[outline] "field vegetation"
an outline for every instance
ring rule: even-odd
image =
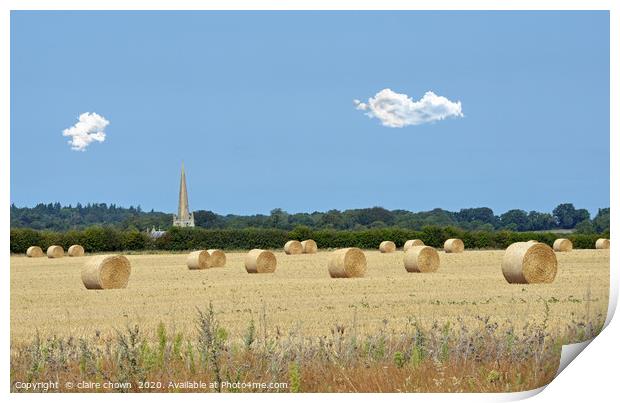
[[[236,340],[219,324],[213,306],[209,305],[206,311],[194,311],[196,331],[193,336],[171,330],[161,322],[157,328],[155,338],[145,338],[138,326],[128,326],[107,337],[50,337],[42,340],[38,334],[31,342],[11,350],[11,391],[20,391],[17,381],[33,383],[54,379],[58,382],[54,392],[351,392],[510,392],[534,389],[550,382],[556,373],[562,344],[583,341],[596,336],[601,328],[600,318],[593,322],[574,321],[551,334],[549,327],[548,304],[542,322],[528,323],[519,333],[511,324],[492,322],[489,317],[477,317],[477,323],[469,327],[460,317],[455,321],[435,322],[428,328],[421,327],[415,317],[409,317],[404,327],[398,330],[387,331],[387,320],[382,330],[374,334],[359,333],[355,323],[335,325],[328,334],[318,337],[307,337],[296,328],[286,332],[268,330],[267,318],[259,316],[257,322],[249,320],[242,338]]]

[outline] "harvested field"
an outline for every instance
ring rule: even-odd
[[[403,251],[385,254],[375,251],[365,251],[368,266],[365,278],[347,279],[331,279],[327,270],[330,251],[321,251],[316,254],[287,255],[283,252],[275,252],[279,266],[274,274],[249,275],[243,266],[246,252],[228,253],[226,267],[200,271],[186,270],[187,253],[127,256],[131,264],[131,280],[126,288],[101,291],[85,290],[79,272],[88,257],[65,259],[30,259],[24,256],[12,256],[10,260],[11,280],[11,340],[16,345],[31,341],[37,329],[41,336],[93,336],[97,330],[104,334],[113,334],[115,329],[136,324],[142,329],[156,329],[160,321],[173,330],[195,333],[196,307],[203,308],[212,302],[221,325],[235,338],[241,338],[250,320],[265,316],[269,333],[279,331],[285,334],[294,329],[307,336],[328,334],[334,325],[355,326],[359,334],[406,326],[408,318],[415,317],[422,323],[454,321],[459,317],[474,322],[476,316],[487,316],[501,324],[510,319],[515,327],[543,317],[546,300],[549,311],[549,327],[562,330],[575,318],[606,316],[609,282],[609,250],[580,250],[557,254],[558,272],[553,284],[508,284],[502,275],[501,264],[504,251],[467,251],[457,254],[440,253],[440,269],[434,273],[407,273],[403,263]]]

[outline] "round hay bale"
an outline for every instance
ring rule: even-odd
[[[68,255],[71,257],[79,257],[84,256],[85,252],[83,247],[80,245],[76,244],[69,247],[68,251]]]
[[[414,239],[412,240],[407,240],[404,245],[403,247],[403,251],[405,251],[405,252],[410,248],[414,246],[424,246],[424,242],[422,240],[418,239]]]
[[[124,255],[100,255],[92,257],[87,260],[82,269],[81,278],[84,285],[87,289],[109,289],[126,288],[131,272],[131,266],[129,261]]]
[[[50,258],[60,258],[64,256],[64,250],[61,246],[55,245],[53,245],[47,248],[47,257]]]
[[[424,273],[437,271],[440,263],[438,252],[430,246],[418,245],[409,248],[405,254],[404,261],[405,269],[409,272]]]
[[[197,250],[199,251],[194,251],[189,254],[186,261],[187,265],[190,270],[201,270],[210,268],[212,265],[210,253],[206,250]]]
[[[328,262],[328,269],[329,273],[332,278],[345,278],[364,277],[367,267],[366,259],[362,250],[358,248],[344,248],[332,252],[330,259]]]
[[[301,242],[303,253],[308,254],[312,254],[317,253],[318,249],[317,245],[315,241],[311,239],[309,239]]]
[[[537,243],[540,241],[534,240],[531,240],[527,241],[527,243]]]
[[[210,255],[211,259],[211,267],[224,267],[226,264],[226,257],[225,253],[221,250],[217,249],[211,249],[207,250]]]
[[[462,253],[465,249],[463,241],[459,239],[455,238],[450,238],[452,239],[447,239],[444,244],[444,251],[447,253]]]
[[[568,252],[572,251],[573,247],[573,246],[572,242],[568,239],[563,238],[559,238],[554,241],[553,246],[553,250],[556,252]]]
[[[543,283],[552,283],[557,273],[557,259],[554,250],[545,243],[517,242],[512,244],[506,249],[502,262],[502,272],[506,280],[510,283],[524,284]]]
[[[379,249],[381,252],[382,253],[390,253],[395,252],[396,248],[396,246],[394,242],[390,241],[384,241],[380,243]]]
[[[45,256],[45,255],[42,250],[39,246],[32,246],[27,249],[26,254],[27,257],[41,257]]]
[[[610,240],[608,239],[600,238],[599,240],[598,238],[595,244],[596,249],[609,249],[610,247]]]
[[[245,268],[248,273],[272,273],[276,270],[277,261],[276,256],[270,251],[259,249],[254,249],[249,251],[244,260]]]
[[[302,243],[296,240],[289,240],[284,246],[284,250],[287,255],[296,254],[302,254],[303,252],[303,248]]]

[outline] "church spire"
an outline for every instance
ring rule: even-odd
[[[188,196],[186,184],[186,179],[185,174],[184,165],[182,162],[181,173],[181,177],[179,195],[178,214],[173,216],[173,226],[184,227],[195,227],[194,214],[190,213],[188,203]]]
[[[178,213],[177,217],[181,220],[188,220],[189,218],[188,196],[187,193],[185,172],[184,168],[184,164],[182,162],[181,172],[181,176],[179,196]]]

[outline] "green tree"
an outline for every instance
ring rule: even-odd
[[[592,221],[595,230],[600,233],[605,232],[609,232],[610,228],[610,208],[599,208],[598,213]]]
[[[490,232],[494,230],[494,228],[492,224],[488,223],[484,224],[478,229],[481,231],[486,232]]]
[[[495,227],[497,224],[497,218],[494,214],[493,210],[486,207],[480,208],[472,208],[462,209],[457,213],[454,214],[458,222],[470,222],[478,221],[482,223],[487,223],[492,225]]]
[[[577,209],[574,214],[573,219],[575,225],[581,222],[586,220],[590,220],[590,214],[588,210],[586,209]]]
[[[346,228],[346,226],[342,216],[342,214],[339,210],[333,209],[323,214],[322,219],[322,227],[326,228],[341,229]]]
[[[391,225],[394,221],[393,213],[388,210],[381,207],[374,207],[372,208],[354,210],[350,211],[351,214],[356,223],[363,225],[369,225],[375,222],[383,222],[384,224]],[[348,213],[348,211],[344,213]]]
[[[195,224],[197,226],[207,228],[219,228],[221,224],[221,219],[219,215],[211,211],[198,210],[194,212]]]
[[[583,220],[575,226],[575,230],[577,233],[584,234],[590,234],[595,233],[595,229],[591,221],[589,220]]]
[[[542,213],[535,211],[530,211],[527,218],[528,220],[528,230],[532,230],[534,231],[550,229],[556,227],[556,222],[554,218],[551,214],[547,213]]]
[[[514,209],[508,211],[500,216],[500,220],[502,227],[507,228],[513,228],[519,231],[524,231],[528,229],[528,216],[526,212],[522,210],[518,209]]]
[[[557,206],[553,211],[553,215],[556,220],[557,225],[561,228],[569,229],[573,228],[576,223],[575,220],[575,214],[576,210],[572,203],[565,203]]]
[[[288,217],[289,215],[287,212],[280,208],[276,208],[270,211],[270,216],[271,226],[274,228],[278,228],[285,229],[289,227]]]

